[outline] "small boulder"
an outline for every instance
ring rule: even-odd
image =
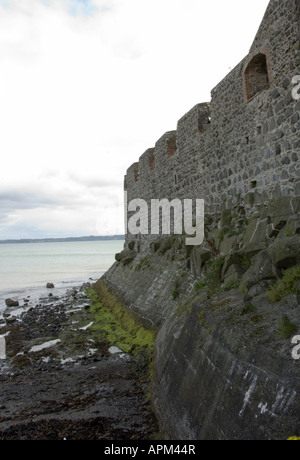
[[[213,255],[212,251],[201,246],[199,247],[193,247],[192,251],[191,252],[190,257],[192,272],[195,277],[200,277],[201,274],[204,267],[206,263],[210,261]]]
[[[19,306],[19,302],[11,299],[9,298],[5,300],[6,306],[9,307],[17,307]]]
[[[268,210],[268,215],[271,219],[274,229],[281,230],[285,226],[290,216],[296,212],[292,209],[291,202],[291,197],[281,196],[269,205]]]
[[[137,255],[138,254],[134,251],[125,249],[122,252],[115,255],[115,259],[117,262],[121,262],[124,266],[129,264]]]
[[[47,289],[53,289],[54,288],[54,284],[49,282],[48,282],[46,286]]]
[[[224,209],[221,215],[220,222],[220,228],[221,230],[230,229],[231,227],[231,223],[233,218],[231,210],[227,209]]]
[[[242,283],[248,290],[252,287],[264,281],[272,280],[276,279],[276,275],[274,274],[273,265],[268,255],[267,251],[262,251],[251,259],[251,266],[244,275],[242,279]]]
[[[298,234],[294,236],[275,240],[275,242],[270,245],[268,249],[268,254],[274,265],[277,269],[281,270],[285,270],[294,266],[300,264],[300,239]]]

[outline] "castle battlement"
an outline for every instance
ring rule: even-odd
[[[129,199],[140,198],[147,200],[154,198],[204,198],[206,202],[206,212],[219,212],[225,202],[228,207],[242,200],[250,193],[254,193],[264,201],[274,199],[280,195],[295,196],[300,194],[300,140],[300,102],[292,97],[292,78],[300,73],[299,0],[271,0],[248,55],[212,90],[210,102],[197,104],[178,121],[176,131],[168,131],[155,143],[155,147],[147,150],[127,171],[125,184]]]

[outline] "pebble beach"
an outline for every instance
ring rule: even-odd
[[[62,291],[44,288],[39,290],[39,299],[29,294],[24,296],[19,306],[3,308],[0,326],[0,440],[139,440],[156,439],[158,431],[157,423],[147,396],[147,384],[140,359],[124,352],[110,343],[100,334],[92,333],[93,316],[90,307],[90,300],[86,292],[89,283]]]

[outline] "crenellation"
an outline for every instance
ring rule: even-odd
[[[232,204],[244,198],[255,185],[255,191],[266,200],[272,200],[278,193],[279,188],[284,195],[295,196],[299,188],[299,158],[300,103],[292,98],[292,80],[300,63],[299,18],[300,5],[298,0],[271,0],[259,29],[248,54],[211,92],[211,102],[197,104],[178,121],[177,130],[165,133],[156,143],[154,149],[149,149],[141,157],[139,163],[128,170],[126,181],[129,197],[142,198],[148,201],[153,198],[181,199],[186,198],[204,198],[206,202],[206,213],[212,213],[221,208],[226,196]]]
[[[140,171],[140,178],[143,179],[143,177],[148,175],[154,168],[155,163],[154,158],[154,149],[152,148],[147,150],[141,155],[139,159]],[[150,162],[151,157],[153,162],[152,167],[151,166],[151,160]]]
[[[139,159],[140,180],[142,184],[142,189],[140,190],[140,194],[137,198],[142,198],[147,200],[154,192],[156,188],[155,159],[155,149],[150,147]]]
[[[210,110],[210,103],[202,103],[196,105],[179,120],[177,126],[178,149],[181,151],[186,147],[186,141],[189,137],[194,138],[200,133],[204,133],[210,124],[211,111]]]
[[[148,150],[148,155],[149,167],[151,171],[154,170],[155,166],[155,159],[154,152],[154,148]]]
[[[131,165],[128,169],[125,178],[126,190],[128,194],[128,199],[130,200],[139,196],[143,187],[143,183],[139,179],[139,163],[137,162]]]
[[[176,161],[177,149],[177,137],[176,139],[177,131],[169,131],[164,134],[156,143],[154,152],[155,164],[155,172],[156,188],[153,193],[149,198],[170,198],[174,191],[174,179],[173,174]]]
[[[170,155],[170,150],[174,149],[176,144],[176,138],[177,132],[175,131],[168,131],[159,139],[157,141],[155,145],[155,158],[158,162],[161,161],[161,158],[167,155]]]

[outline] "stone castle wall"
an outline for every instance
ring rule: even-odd
[[[292,98],[292,78],[300,73],[299,0],[271,0],[249,53],[212,91],[211,103],[198,104],[178,121],[177,130],[165,134],[156,142],[155,147],[148,150],[129,168],[125,177],[125,186],[129,201],[135,198],[141,198],[146,200],[168,198],[205,198],[206,213],[219,212],[224,206],[229,207],[244,199],[248,194],[254,192],[257,200],[265,203],[282,195],[290,197],[300,195],[300,165],[299,161],[300,145],[300,102]]]
[[[166,439],[180,440],[211,439],[286,439],[292,434],[300,434],[300,368],[292,356],[291,335],[299,333],[300,315],[299,265],[300,261],[300,101],[293,98],[293,76],[300,75],[299,42],[300,0],[271,0],[261,25],[248,55],[213,89],[211,102],[197,105],[179,120],[176,131],[167,132],[128,169],[124,184],[128,199],[160,199],[204,198],[206,206],[205,225],[205,240],[202,245],[187,246],[183,236],[128,235],[124,250],[116,256],[116,262],[102,278],[104,284],[144,325],[157,330],[153,360],[152,403]],[[292,284],[277,296],[269,296],[284,277]]]

